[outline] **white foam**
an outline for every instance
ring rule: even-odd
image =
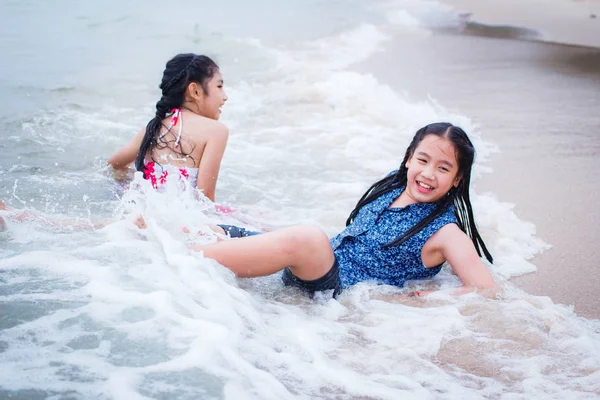
[[[392,26],[403,29],[406,31],[420,34],[427,33],[429,29],[450,28],[460,27],[462,23],[454,8],[450,6],[434,0],[391,0],[389,1],[381,1],[376,6],[384,12],[387,20]]]
[[[479,152],[476,178],[486,169],[486,158],[496,149],[467,117],[451,113],[434,101],[418,103],[378,82],[375,77],[348,71],[348,66],[380,48],[387,35],[373,25],[363,25],[336,36],[274,48],[251,39],[246,50],[268,64],[241,77],[230,90],[223,120],[232,130],[217,191],[217,200],[232,205],[238,212],[225,216],[213,212],[208,202],[171,184],[159,193],[138,177],[118,202],[108,198],[103,206],[115,208],[115,222],[94,233],[51,229],[40,225],[8,223],[0,267],[6,287],[2,294],[3,329],[0,333],[0,374],[3,390],[14,392],[32,389],[87,398],[233,398],[237,399],[358,398],[568,398],[598,394],[600,327],[597,321],[580,319],[567,307],[553,304],[550,298],[531,296],[505,284],[505,278],[532,270],[528,259],[546,246],[535,236],[535,229],[492,194],[472,193],[478,224],[497,261],[491,268],[505,290],[502,299],[488,299],[474,293],[457,299],[443,294],[430,299],[395,299],[400,290],[362,284],[343,293],[339,300],[312,299],[282,286],[279,276],[237,280],[230,271],[188,249],[186,245],[217,240],[207,226],[219,222],[239,223],[252,228],[306,222],[317,224],[332,235],[341,229],[353,205],[369,184],[397,167],[415,130],[430,121],[449,120],[466,128]],[[107,124],[110,144],[129,136],[129,119],[119,113],[105,113],[116,125]],[[431,287],[445,289],[458,286],[458,279],[446,269],[431,283],[411,282],[409,288]],[[149,228],[139,231],[131,221],[141,212]],[[55,177],[52,183],[63,188],[69,180]],[[99,131],[88,138],[88,144],[105,136]],[[86,173],[71,178],[85,183]],[[94,118],[81,117],[94,128]]]

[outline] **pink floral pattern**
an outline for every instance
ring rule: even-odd
[[[144,173],[144,177],[146,180],[150,180],[153,188],[158,189],[160,186],[165,184],[169,175],[169,172],[165,170],[158,175],[156,169],[156,163],[153,161],[145,163]],[[188,179],[190,175],[186,168],[179,168],[180,177],[184,180]]]
[[[152,186],[156,189],[157,187],[157,183],[155,173],[155,162],[150,162],[145,164],[144,174],[144,178],[151,181]]]

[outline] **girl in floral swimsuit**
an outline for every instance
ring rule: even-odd
[[[216,185],[221,162],[228,139],[228,128],[218,120],[227,97],[223,89],[223,78],[216,63],[207,56],[192,54],[178,54],[167,63],[160,86],[162,95],[156,106],[155,116],[130,142],[111,156],[107,163],[117,170],[126,170],[134,160],[136,169],[144,173],[144,178],[150,180],[154,187],[158,188],[171,179],[196,187],[203,192],[205,196],[214,202]],[[10,220],[22,220],[36,219],[51,225],[92,228],[104,226],[108,221],[92,224],[83,224],[79,222],[55,221],[40,217],[28,211],[13,210],[0,201],[0,211],[5,211]],[[145,224],[140,216],[135,223],[142,228]],[[4,219],[0,215],[0,231],[5,228]],[[228,207],[216,206],[222,212],[229,212]]]
[[[431,278],[439,272],[443,263],[447,261],[464,285],[455,292],[459,294],[478,289],[487,289],[496,287],[493,278],[481,259],[482,254],[492,263],[492,259],[475,225],[469,194],[470,178],[475,152],[473,145],[463,130],[448,123],[434,123],[421,128],[414,137],[399,168],[371,186],[359,201],[347,220],[347,228],[331,240],[318,228],[307,226],[290,227],[259,235],[249,235],[241,228],[229,233],[242,238],[192,248],[217,261],[241,277],[267,276],[283,269],[283,282],[311,293],[330,289],[335,297],[343,289],[364,281],[400,286],[409,280]],[[428,292],[414,292],[418,295],[424,295]]]
[[[228,139],[228,129],[218,120],[227,97],[223,89],[223,78],[216,63],[206,56],[193,54],[178,54],[167,63],[160,86],[162,95],[156,106],[155,116],[130,142],[111,156],[107,162],[117,170],[126,169],[134,160],[136,169],[143,172],[145,178],[151,181],[156,189],[170,179],[184,180],[201,190],[207,198],[214,202],[216,186],[221,162]]]

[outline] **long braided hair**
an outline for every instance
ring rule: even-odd
[[[432,213],[391,242],[382,246],[385,247],[396,246],[403,243],[430,223],[453,205],[458,225],[472,240],[479,256],[484,255],[489,262],[493,262],[493,258],[487,248],[475,225],[469,191],[472,165],[475,157],[475,149],[465,132],[459,127],[446,122],[430,124],[418,130],[406,151],[405,157],[396,173],[389,175],[372,185],[359,200],[346,222],[346,226],[351,224],[362,207],[383,195],[396,189],[407,186],[407,170],[406,166],[407,162],[411,157],[419,144],[427,135],[435,135],[450,140],[454,145],[459,168],[457,176],[461,178],[457,187],[453,187],[444,198],[439,201],[437,206]]]
[[[166,137],[160,138],[160,132],[163,125],[162,122],[172,109],[181,107],[185,99],[185,92],[190,82],[196,82],[201,86],[205,94],[208,94],[208,82],[219,68],[216,63],[207,56],[190,53],[177,55],[167,62],[159,88],[162,92],[162,96],[156,104],[156,116],[147,123],[145,135],[142,140],[135,163],[137,171],[144,171],[144,162],[146,157],[155,147],[162,149],[169,147],[170,141]],[[191,155],[193,148],[186,152],[182,143],[179,150],[170,145],[172,151],[183,157]]]

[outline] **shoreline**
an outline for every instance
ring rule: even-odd
[[[600,48],[600,0],[505,0],[501,2],[489,2],[474,0],[438,0],[442,3],[452,8],[465,19],[465,33],[476,33],[478,29],[488,29],[500,28],[520,30],[523,35],[520,39],[572,46],[592,48]]]

